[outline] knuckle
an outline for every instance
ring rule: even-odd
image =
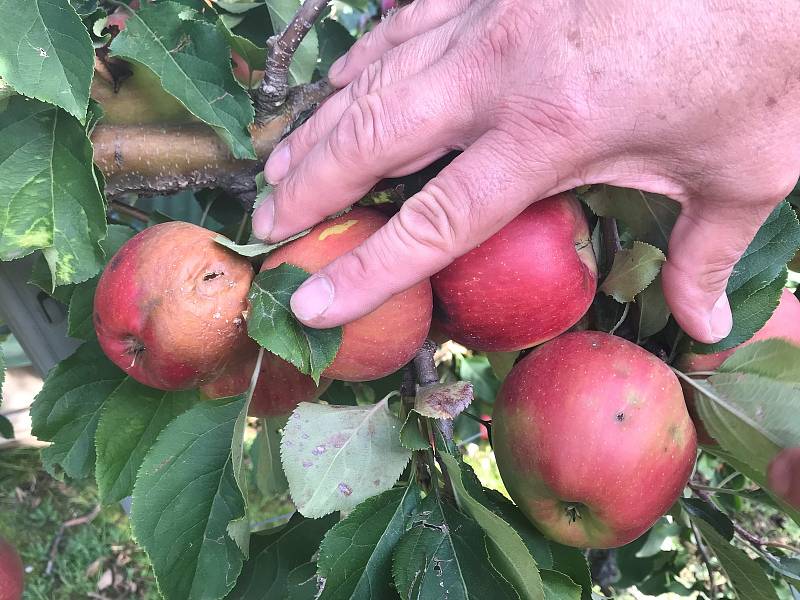
[[[385,111],[382,99],[375,94],[368,94],[357,99],[343,115],[338,125],[330,139],[330,147],[334,159],[343,164],[349,164],[356,160],[361,165],[362,157],[379,155],[389,134],[385,128],[389,126],[388,121],[384,116]]]
[[[457,209],[446,191],[436,183],[431,182],[410,201],[405,204],[395,219],[396,233],[400,239],[409,244],[417,244],[441,253],[449,257],[456,257],[461,244],[460,225],[460,218]]]

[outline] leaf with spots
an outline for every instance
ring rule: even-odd
[[[473,387],[471,382],[457,381],[450,383],[436,383],[422,387],[417,392],[414,409],[421,416],[438,419],[453,419],[469,406],[473,399]]]
[[[291,296],[310,275],[304,271],[289,264],[283,264],[273,269],[269,269],[257,275],[253,282],[248,298],[250,305],[247,320],[249,336],[263,347],[292,364],[305,374],[310,374],[318,384],[322,372],[332,363],[341,344],[342,336],[342,328],[316,329],[308,327],[298,321],[292,312],[290,306]]]
[[[281,457],[293,501],[302,515],[314,518],[339,510],[350,510],[366,499],[391,488],[398,479],[409,460],[411,452],[400,444],[399,435],[402,423],[388,408],[388,400],[385,398],[376,404],[368,406],[349,406],[302,403],[295,409],[286,426],[281,443]]]

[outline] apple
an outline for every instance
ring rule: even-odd
[[[249,88],[258,87],[264,76],[264,70],[253,69],[252,71],[245,59],[235,51],[231,49],[231,59],[233,63],[233,73],[235,77],[244,87]]]
[[[24,571],[21,559],[15,548],[6,540],[0,538],[0,600],[18,600],[22,599]]]
[[[793,507],[800,509],[800,448],[789,448],[782,451],[776,455],[770,463],[767,474],[769,487]]]
[[[515,351],[537,345],[562,333],[579,321],[589,308],[596,292],[597,268],[586,219],[577,200],[569,194],[561,194],[534,203],[493,236],[431,278],[435,298],[434,319],[438,328],[453,340],[472,349],[484,351]]]
[[[247,296],[254,274],[253,269],[247,259],[236,254],[214,241],[217,233],[186,222],[170,222],[149,227],[126,242],[107,264],[98,283],[94,299],[94,324],[99,343],[108,357],[134,379],[148,386],[164,390],[178,390],[198,387],[219,377],[234,358],[251,343],[247,335],[243,313],[247,308]]]
[[[309,402],[317,399],[330,385],[330,379],[321,379],[318,387],[311,377],[302,373],[288,362],[265,350],[262,360],[259,377],[254,390],[248,414],[253,417],[272,417],[290,414],[300,402]],[[225,374],[215,381],[202,387],[201,391],[210,398],[234,396],[245,392],[249,388],[257,357],[257,350],[251,356],[232,365]]]
[[[515,365],[502,385],[494,406],[492,437],[498,468],[507,490],[522,512],[547,536],[560,543],[576,547],[609,548],[627,544],[645,533],[678,499],[692,471],[697,448],[696,433],[686,408],[678,380],[667,365],[640,347],[621,338],[599,331],[569,332],[539,347]]]
[[[780,338],[800,346],[800,301],[788,289],[784,289],[777,307],[765,325],[748,340],[731,349],[711,354],[705,354],[687,353],[679,356],[675,363],[676,368],[686,373],[712,371],[717,370],[727,358],[731,356],[737,349],[755,342],[776,338]],[[682,384],[688,408],[697,428],[698,438],[701,444],[710,445],[717,444],[705,427],[695,408],[695,389],[683,381]]]
[[[367,381],[377,379],[393,373],[409,362],[425,340],[430,328],[432,308],[432,296],[430,282],[426,279],[407,290],[397,294],[370,313],[343,326],[343,336],[341,346],[333,362],[321,375],[328,378],[349,381]],[[357,206],[345,214],[317,225],[307,235],[279,248],[268,255],[262,266],[262,271],[287,263],[314,273],[363,242],[373,233],[388,222],[388,218],[377,210]]]

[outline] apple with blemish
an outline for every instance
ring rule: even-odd
[[[21,559],[14,546],[4,539],[0,538],[0,600],[20,600],[22,596],[24,580],[24,571]]]
[[[408,289],[395,295],[369,314],[344,325],[341,346],[332,364],[321,374],[325,377],[347,381],[370,381],[394,373],[409,361],[424,342],[430,328],[432,305],[431,283],[427,279]],[[340,256],[354,249],[389,221],[386,216],[371,208],[357,207],[345,214],[317,225],[307,235],[281,247],[269,254],[262,266],[262,271],[287,263],[314,274]]]
[[[686,408],[678,379],[666,364],[640,347],[621,338],[601,332],[585,331],[565,334],[537,348],[514,366],[500,388],[493,412],[492,437],[498,468],[505,486],[522,512],[546,535],[557,542],[576,547],[610,548],[627,544],[645,533],[678,499],[693,469],[697,447],[695,430]]]
[[[789,289],[784,289],[782,293],[777,307],[764,326],[753,335],[750,339],[735,347],[724,351],[708,354],[687,353],[680,356],[676,359],[675,366],[683,373],[716,371],[723,363],[729,357],[740,348],[756,342],[772,339],[781,339],[794,344],[800,346],[800,301]],[[716,445],[717,443],[705,427],[695,407],[695,398],[696,390],[687,383],[681,382],[684,392],[688,408],[697,428],[699,443],[707,445]]]
[[[252,343],[247,336],[243,312],[247,309],[247,296],[254,274],[249,261],[215,242],[216,233],[190,223],[170,222],[149,227],[126,242],[108,263],[99,280],[94,299],[94,324],[99,343],[108,357],[134,379],[148,386],[164,390],[190,389],[211,382],[221,375],[232,361]]]
[[[251,417],[275,417],[291,413],[299,403],[315,401],[332,384],[329,379],[322,378],[318,386],[310,376],[302,373],[290,363],[267,351],[264,351],[259,375],[253,394],[248,413]],[[217,380],[202,387],[201,391],[210,398],[218,398],[238,395],[248,391],[257,359],[257,349],[253,350],[247,359],[236,362]]]
[[[580,320],[592,303],[597,286],[597,267],[591,244],[588,224],[578,201],[571,195],[561,194],[534,203],[494,235],[431,278],[435,299],[434,318],[436,327],[449,338],[470,348],[483,351],[514,351],[534,346],[561,334]]]

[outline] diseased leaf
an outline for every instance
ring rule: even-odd
[[[94,66],[94,54],[91,39],[79,16],[67,0],[0,0],[0,77],[23,95],[60,107],[82,122],[85,121]]]
[[[473,401],[473,388],[471,382],[458,381],[450,383],[437,383],[419,388],[416,395],[414,410],[422,416],[439,419],[452,419],[459,415]]]
[[[289,304],[292,295],[309,276],[304,270],[287,264],[282,264],[275,268],[266,270],[255,277],[248,297],[250,308],[247,319],[248,333],[252,339],[268,350],[294,365],[302,372],[311,375],[317,383],[322,372],[332,363],[341,344],[342,328],[316,329],[308,327],[299,322],[292,312]]]
[[[318,57],[318,41],[316,29],[312,27],[293,56],[289,69],[289,82],[293,85],[310,82],[314,71]],[[302,3],[301,0],[266,0],[273,29],[276,33],[282,32],[292,19]]]
[[[660,271],[662,263],[666,260],[664,253],[656,247],[640,241],[634,241],[631,248],[618,251],[615,256],[612,268],[600,287],[602,291],[621,303],[631,302],[652,283]]]
[[[336,524],[326,535],[320,547],[318,570],[320,580],[325,582],[322,593],[318,596],[320,600],[349,600],[353,598],[383,598],[392,596],[391,580],[391,565],[394,548],[406,529],[406,523],[420,502],[419,491],[415,485],[392,489],[364,501],[344,520]]]
[[[389,411],[387,398],[374,405],[368,406],[344,406],[301,403],[290,417],[281,442],[281,457],[293,501],[302,515],[314,518],[339,510],[350,510],[365,499],[391,488],[398,479],[412,454],[400,444],[399,435],[402,422]]]
[[[106,236],[105,206],[92,165],[92,149],[83,127],[75,118],[52,106],[14,95],[0,116],[0,260],[11,260],[41,249],[52,273],[53,286],[85,281],[97,273],[103,264],[103,254],[98,242]]]
[[[150,557],[160,592],[168,600],[191,598],[221,598],[233,588],[243,564],[243,554],[228,532],[229,524],[246,517],[246,502],[235,477],[235,463],[231,448],[235,441],[235,426],[246,404],[246,397],[231,398],[201,402],[175,419],[163,430],[145,458],[137,477],[133,492],[131,521],[135,537]]]
[[[256,158],[248,127],[253,122],[254,111],[248,94],[235,79],[231,71],[229,45],[224,33],[213,25],[202,20],[196,12],[175,2],[165,1],[157,4],[146,4],[136,12],[131,11],[124,30],[112,40],[110,48],[114,55],[143,64],[158,76],[164,89],[180,101],[190,112],[213,128],[230,147],[234,158]]]

